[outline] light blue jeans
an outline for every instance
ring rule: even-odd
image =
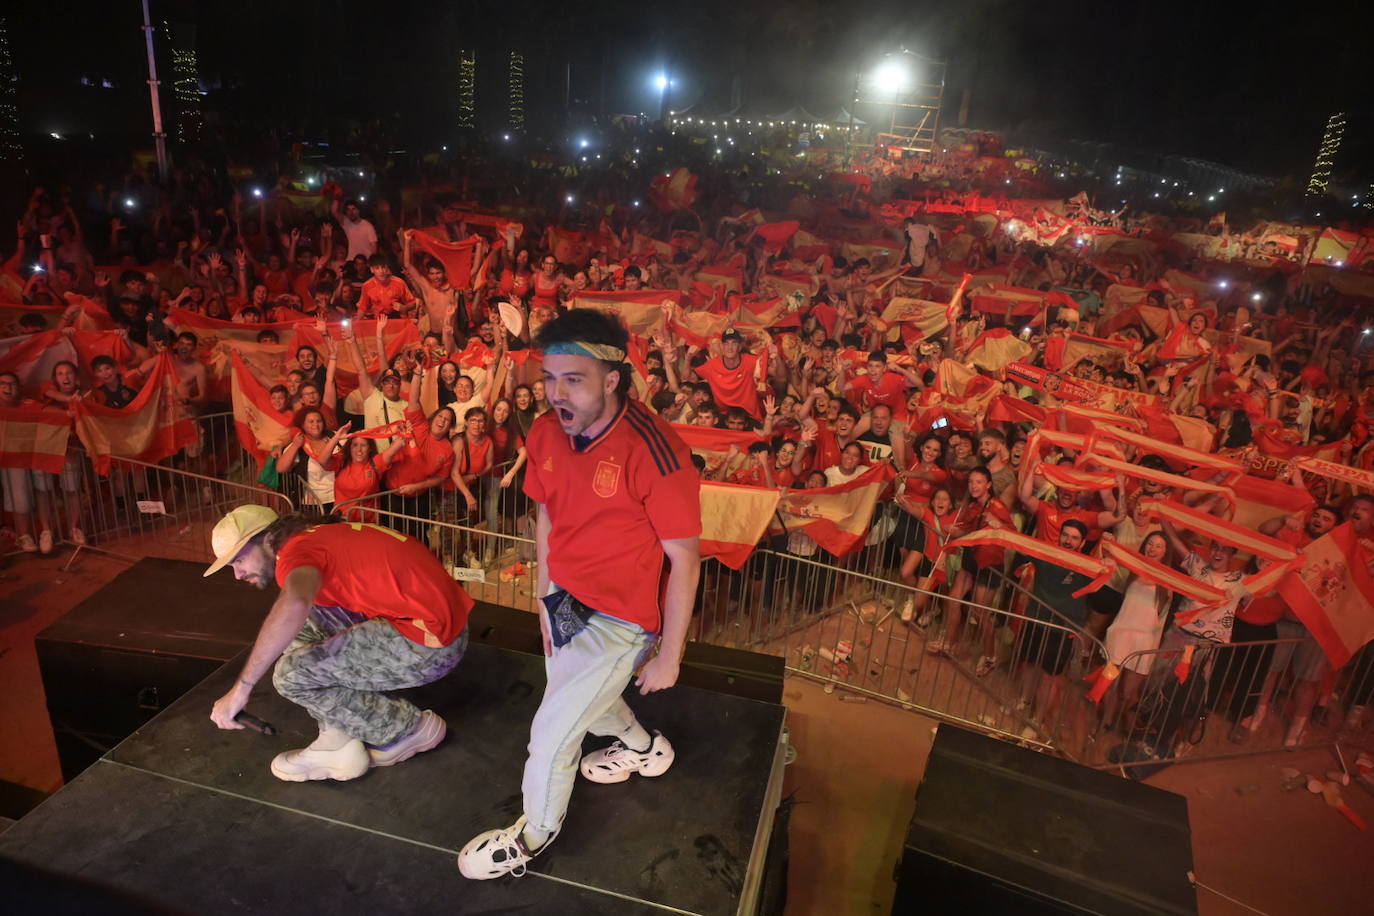
[[[652,739],[621,696],[632,675],[648,657],[654,638],[636,625],[596,612],[582,631],[546,659],[547,684],[540,706],[533,720],[522,784],[525,813],[531,828],[550,834],[557,833],[566,812],[576,776],[584,735],[615,736],[631,747],[647,747]]]

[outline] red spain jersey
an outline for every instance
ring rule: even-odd
[[[688,448],[668,424],[634,401],[628,399],[607,429],[580,449],[562,430],[553,410],[534,421],[528,436],[525,493],[544,507],[552,523],[548,546],[548,579],[593,609],[640,626],[648,632],[658,632],[661,625],[661,599],[665,557],[660,541],[696,537],[701,533],[699,483]]]
[[[299,567],[314,567],[321,573],[321,586],[315,597],[315,605],[341,608],[373,618],[384,618],[400,633],[415,642],[431,647],[448,645],[464,631],[473,601],[421,542],[384,527],[358,523],[332,523],[310,528],[286,542],[277,556],[276,582],[283,587],[289,572]]]
[[[896,419],[906,419],[906,379],[898,373],[886,371],[876,389],[867,373],[862,374],[850,384],[850,393],[862,412],[869,412],[877,403],[888,406]]]
[[[732,368],[727,367],[723,357],[717,356],[702,364],[696,371],[698,376],[708,382],[715,402],[722,407],[740,407],[756,418],[761,415],[761,404],[755,374],[759,358],[743,352],[736,367]]]

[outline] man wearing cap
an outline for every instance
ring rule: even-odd
[[[215,526],[211,539],[216,558],[205,576],[231,565],[236,577],[265,590],[274,580],[281,588],[235,685],[214,704],[210,718],[222,729],[242,728],[234,719],[243,710],[256,683],[273,667],[273,682],[280,695],[306,708],[319,725],[319,736],[308,747],[276,755],[271,764],[273,774],[286,781],[357,778],[373,766],[389,766],[439,745],[446,733],[446,723],[433,712],[383,692],[435,682],[457,666],[467,646],[467,618],[473,602],[420,542],[380,526],[357,523],[323,522],[317,517],[279,516],[269,508],[247,504],[231,511]]]
[[[721,339],[721,355],[709,359],[695,370],[697,375],[710,385],[714,401],[723,407],[740,407],[756,418],[761,418],[760,392],[765,388],[758,357],[743,352],[743,338],[737,330],[731,328],[724,333]]]
[[[525,493],[538,504],[536,550],[547,685],[532,724],[523,777],[523,813],[513,826],[484,832],[465,844],[457,859],[461,873],[472,880],[524,874],[526,864],[552,842],[561,827],[579,767],[579,753],[586,733],[616,738],[610,746],[581,758],[580,773],[595,783],[621,783],[635,774],[657,778],[670,768],[675,754],[666,737],[643,727],[621,695],[631,678],[644,694],[675,685],[699,577],[700,494],[690,451],[669,425],[629,398],[628,332],[613,316],[591,309],[574,309],[543,325],[537,338],[551,410],[533,423],[527,441]]]

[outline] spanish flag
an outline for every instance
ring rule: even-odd
[[[469,239],[459,242],[450,242],[421,230],[406,230],[412,244],[441,262],[445,269],[449,283],[457,289],[470,289],[475,271],[475,255],[478,242],[474,239]]]
[[[778,508],[788,531],[803,531],[831,554],[841,556],[858,549],[863,545],[879,496],[895,474],[890,464],[884,462],[869,469],[847,483],[822,488],[787,491],[782,497]]]
[[[1289,575],[1279,586],[1279,593],[1307,627],[1330,660],[1333,668],[1340,668],[1362,647],[1374,637],[1374,581],[1369,573],[1367,552],[1360,544],[1352,524],[1347,522],[1308,545],[1302,552],[1307,562],[1298,571]]]
[[[291,417],[289,412],[279,413],[272,408],[267,388],[250,368],[247,361],[237,352],[230,351],[228,360],[232,383],[232,405],[236,429],[243,448],[257,460],[260,470],[272,450],[285,445],[291,438]]]
[[[128,406],[118,409],[103,406],[85,398],[74,403],[75,429],[99,474],[108,474],[112,458],[127,458],[153,463],[170,456],[196,440],[197,429],[178,392],[178,379],[169,354],[164,353],[158,359],[138,395]]]
[[[779,504],[780,494],[776,489],[703,481],[700,490],[702,525],[700,542],[702,558],[714,556],[733,569],[742,568],[768,527]]]
[[[616,292],[583,291],[573,298],[570,304],[571,308],[592,308],[617,314],[624,322],[631,333],[650,339],[664,331],[667,310],[681,307],[685,295],[679,290],[642,290]]]
[[[65,411],[49,408],[22,407],[18,408],[0,408],[0,467],[28,469],[57,473],[63,469],[71,428],[71,419]]]

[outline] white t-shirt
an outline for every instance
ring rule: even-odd
[[[361,218],[355,222],[351,222],[346,216],[339,220],[348,242],[347,258],[351,259],[360,254],[370,258],[377,250],[378,238],[375,228],[371,222]]]
[[[853,472],[845,473],[839,465],[834,465],[824,470],[824,475],[828,486],[834,486],[851,481],[867,470],[865,466],[861,465],[857,466]]]
[[[905,231],[908,242],[908,258],[913,266],[923,266],[926,259],[926,251],[931,238],[932,232],[929,226],[918,224],[912,224]]]
[[[363,401],[364,428],[370,428],[391,423],[404,418],[407,402],[400,399],[387,399],[379,388],[375,388]],[[392,444],[394,438],[381,438],[376,440],[378,452],[383,451]]]
[[[1226,592],[1227,596],[1214,610],[1202,614],[1178,629],[1191,636],[1221,643],[1230,643],[1235,619],[1235,612],[1241,599],[1250,593],[1242,582],[1243,574],[1239,571],[1214,572],[1210,568],[1208,560],[1195,552],[1190,552],[1181,564],[1184,571],[1194,579]],[[1198,603],[1192,599],[1184,599],[1180,613],[1192,610]]]

